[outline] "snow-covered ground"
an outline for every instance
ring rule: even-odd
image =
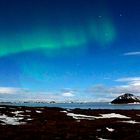
[[[105,139],[97,137],[98,139],[99,140],[108,140],[110,139]]]
[[[21,117],[10,117],[4,114],[2,115],[0,115],[0,121],[4,122],[1,124],[3,125],[7,125],[5,124],[14,125],[19,125],[27,123],[25,122],[21,122],[21,120],[25,118]]]
[[[113,132],[115,130],[112,128],[106,127],[106,128],[109,132]]]
[[[127,119],[131,118],[120,114],[112,113],[108,113],[110,114],[99,114],[102,115],[98,117],[94,117],[97,119],[110,118],[118,118]]]
[[[34,120],[32,119],[30,114],[23,114],[26,112],[27,113],[31,112],[31,110],[27,110],[24,112],[25,111],[20,111],[16,110],[18,111],[12,111],[8,113],[11,113],[15,116],[12,116],[12,117],[5,114],[1,114],[0,117],[1,124],[0,122],[0,124],[5,125],[18,125],[25,124],[28,123],[24,121],[26,120],[29,121]],[[37,110],[36,113],[40,113],[42,112]],[[25,120],[22,120],[24,119],[25,117]]]
[[[0,107],[1,108],[6,108],[4,107]]]
[[[36,113],[42,113],[42,111],[36,110]]]
[[[24,110],[28,113],[30,113],[32,111],[30,110]]]
[[[23,117],[24,115],[20,114],[25,112],[24,111],[14,111],[10,113],[16,114],[14,115],[17,116]]]
[[[140,123],[140,122],[136,122],[135,120],[130,120],[128,121],[121,121],[119,122],[127,123],[136,124]]]
[[[93,116],[80,114],[70,113],[66,111],[62,111],[60,112],[66,113],[67,116],[70,116],[74,118],[75,119],[82,119],[93,120],[98,119],[111,118],[118,118],[125,119],[129,119],[131,118],[120,114],[113,113],[105,114],[100,114],[100,116]]]
[[[82,119],[91,120],[95,120],[94,116],[83,115],[79,114],[69,113],[67,113],[67,116],[70,116],[74,118],[75,119]]]

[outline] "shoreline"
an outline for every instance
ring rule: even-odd
[[[125,140],[140,139],[140,110],[127,110],[105,109],[66,109],[54,107],[34,107],[20,106],[16,106],[0,105],[0,139],[5,140],[9,138],[12,140],[34,139],[37,140],[63,140],[61,139],[68,140],[101,140],[105,139],[110,140]]]
[[[140,104],[112,104],[109,102],[95,102],[91,103],[91,102],[89,103],[20,103],[4,104],[0,104],[1,107],[1,105],[14,106],[19,106],[34,107],[57,107],[65,109],[69,108],[70,109],[80,108],[83,109],[90,109],[88,108],[93,109],[110,109],[119,110],[117,109],[125,110],[129,110],[133,109],[138,110],[140,109]]]

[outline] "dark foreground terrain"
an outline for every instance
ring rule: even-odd
[[[58,108],[52,108],[42,107],[38,108],[28,107],[1,106],[0,107],[0,140],[6,140],[10,139],[11,140],[106,140],[104,139],[111,140],[140,140],[140,110],[92,110],[90,109],[86,110],[78,109],[70,110],[66,110]]]

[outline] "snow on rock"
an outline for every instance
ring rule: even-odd
[[[10,117],[4,114],[2,115],[0,115],[0,121],[4,122],[1,124],[3,125],[7,125],[5,124],[12,125],[19,125],[27,123],[25,122],[18,122],[24,118],[22,117],[17,117],[19,118],[15,117]]]
[[[113,132],[114,130],[114,129],[106,127],[106,128],[109,132]]]
[[[138,96],[133,96],[135,95],[128,93],[126,93],[122,95],[113,100],[111,103],[116,104],[124,104],[125,103],[126,104],[131,103],[135,104],[140,103],[140,97]]]
[[[24,115],[27,117],[31,117],[31,115]]]
[[[66,111],[59,111],[63,113],[69,113]]]
[[[36,110],[36,113],[42,113],[42,111]]]
[[[109,114],[99,114],[102,115],[98,117],[94,117],[97,119],[110,118],[120,118],[127,119],[131,118],[120,114],[112,113]]]
[[[70,116],[74,118],[75,119],[79,119],[77,120],[81,119],[94,120],[95,120],[94,116],[83,115],[81,114],[67,113],[67,116]]]
[[[4,107],[0,107],[1,108],[6,108]]]
[[[31,118],[27,118],[27,122],[28,121],[34,120]]]
[[[67,114],[67,116],[70,116],[74,118],[75,119],[82,119],[93,120],[98,119],[111,118],[117,118],[128,119],[131,118],[120,114],[113,113],[107,114],[99,114],[102,116],[93,116],[80,114],[70,113],[66,111],[60,111]]]
[[[135,104],[140,104],[140,102],[135,102],[133,103],[129,103],[127,104],[137,105]]]
[[[10,112],[16,115],[17,116],[25,116],[19,113],[24,113],[24,111],[12,111],[14,112]]]
[[[127,121],[119,121],[125,123],[136,124],[140,123],[140,122],[136,122],[135,120],[131,120]]]
[[[97,137],[98,139],[99,140],[108,140],[110,139],[105,139]]]
[[[30,110],[24,110],[28,113],[30,113],[32,111]]]

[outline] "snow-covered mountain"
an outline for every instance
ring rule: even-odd
[[[119,104],[132,103],[140,103],[140,97],[138,96],[133,96],[135,95],[128,93],[126,93],[118,97],[111,102],[113,104]]]

